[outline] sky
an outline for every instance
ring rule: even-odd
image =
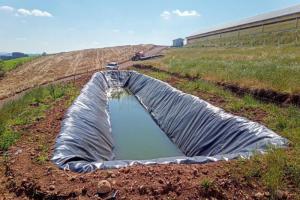
[[[241,0],[153,0],[149,1],[135,0],[18,0],[0,0],[0,52],[6,52],[19,51],[27,53],[39,53],[44,52],[51,53],[83,49],[134,44],[152,44],[171,45],[172,39],[182,37],[184,38],[196,32],[207,29],[214,26],[235,21],[266,12],[288,7],[296,4],[300,4],[300,0],[253,0],[249,1]]]

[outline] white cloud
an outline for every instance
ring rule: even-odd
[[[22,9],[18,9],[17,12],[17,14],[25,16],[29,16],[42,17],[50,17],[54,16],[50,13],[46,11],[42,11],[37,9],[29,10],[21,8]]]
[[[163,11],[160,16],[164,19],[167,20],[169,20],[171,17],[171,13],[168,11]]]
[[[196,16],[200,16],[200,15],[197,11],[193,10],[187,11],[189,10],[181,11],[178,9],[177,10],[173,10],[172,13],[180,17],[189,17]]]
[[[14,8],[9,6],[1,6],[0,9],[0,11],[11,12],[15,11],[14,10]]]
[[[0,6],[0,11],[14,13],[15,16],[27,16],[44,17],[52,17],[54,16],[50,13],[46,11],[42,11],[38,9],[29,10],[27,9],[21,8],[16,10],[16,9],[10,6]]]
[[[42,11],[37,9],[35,9],[31,11],[33,16],[44,17],[52,17],[52,14],[46,11]]]
[[[112,31],[115,33],[119,33],[121,31],[118,29],[113,29]]]
[[[198,17],[201,15],[195,10],[188,10],[182,11],[178,9],[171,11],[167,11],[167,10],[162,12],[160,16],[164,19],[167,20],[169,20],[173,17],[171,16],[184,17]]]
[[[24,9],[18,9],[17,12],[17,14],[24,15],[24,16],[28,16],[32,15],[31,11]]]

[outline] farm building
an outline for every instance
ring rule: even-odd
[[[184,45],[184,39],[180,38],[173,40],[173,47],[183,47]]]
[[[300,5],[296,5],[291,7],[258,15],[253,17],[251,17],[235,22],[212,28],[199,32],[187,37],[187,44],[199,43],[200,44],[210,44],[227,41],[228,42],[231,38],[231,41],[238,41],[243,42],[243,39],[255,38],[260,37],[262,42],[269,42],[266,40],[271,40],[272,36],[285,34],[285,35],[289,34],[290,35],[289,39],[295,41],[293,40],[298,40],[298,35],[300,12]]]

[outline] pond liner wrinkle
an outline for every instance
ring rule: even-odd
[[[239,157],[248,158],[255,152],[265,153],[270,146],[281,148],[287,147],[288,141],[262,125],[244,118],[227,113],[223,110],[212,105],[207,102],[189,94],[186,94],[161,81],[134,71],[102,71],[94,74],[90,81],[85,85],[80,94],[68,110],[62,122],[61,130],[56,140],[52,161],[62,169],[85,173],[100,169],[120,168],[137,164],[164,164],[168,163],[183,164],[187,164],[202,163],[234,159]],[[108,95],[110,89],[116,87],[124,87],[132,93],[150,114],[153,119],[161,129],[170,139],[186,156],[171,157],[146,160],[115,160],[114,147],[114,143],[108,107]]]

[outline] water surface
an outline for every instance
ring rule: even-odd
[[[110,118],[112,127],[112,131],[115,147],[114,151],[116,155],[116,160],[140,160],[178,156],[183,156],[183,153],[179,149],[166,135],[153,120],[147,111],[132,94],[125,89],[119,88],[114,90],[110,93],[109,106]]]

